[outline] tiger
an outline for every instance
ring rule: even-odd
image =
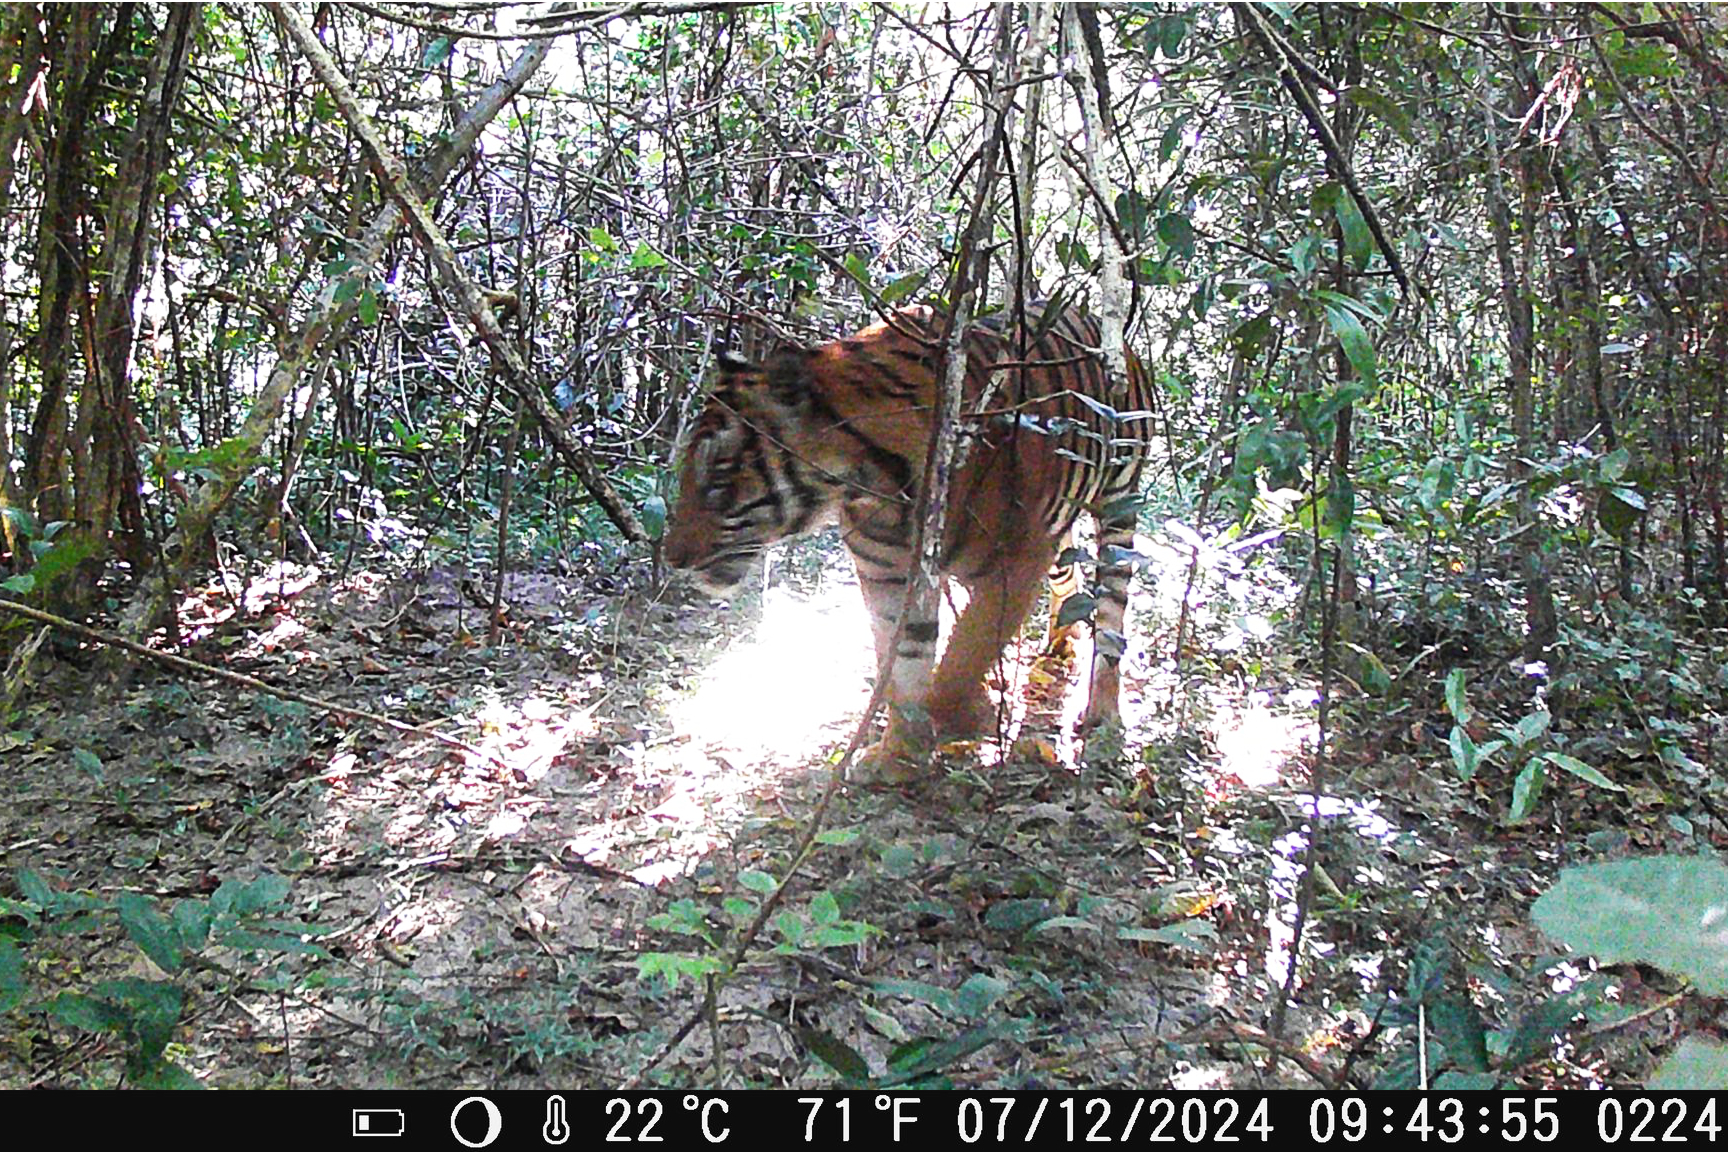
[[[716,596],[735,590],[769,545],[838,522],[870,615],[879,664],[890,661],[885,734],[863,759],[891,769],[928,749],[926,723],[945,741],[975,737],[993,729],[997,718],[985,680],[1032,609],[1045,576],[1052,587],[1049,651],[1070,652],[1076,624],[1062,620],[1062,605],[1081,583],[1071,546],[1073,526],[1082,508],[1095,517],[1099,564],[1094,612],[1095,652],[1082,731],[1119,719],[1119,680],[1140,482],[1148,458],[1149,384],[1140,360],[1129,353],[1125,395],[1111,396],[1098,325],[1079,309],[1040,304],[1025,309],[1022,329],[1005,312],[983,317],[968,328],[958,453],[938,556],[941,577],[958,580],[970,594],[937,668],[939,624],[936,618],[899,619],[916,563],[913,536],[941,377],[946,316],[929,305],[906,307],[855,333],[816,348],[784,347],[759,364],[722,353],[718,376],[678,455],[677,491],[661,546],[664,560]]]

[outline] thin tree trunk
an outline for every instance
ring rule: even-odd
[[[216,476],[205,483],[178,515],[176,528],[166,547],[169,562],[152,571],[128,605],[119,624],[122,634],[137,641],[150,632],[201,559],[198,544],[205,539],[216,517],[252,471],[264,443],[305,369],[332,334],[343,331],[358,310],[359,296],[337,303],[333,283],[321,298],[321,304],[286,343],[261,392],[245,416],[238,435],[242,450],[216,466]],[[470,150],[481,133],[545,62],[551,41],[532,41],[499,79],[483,93],[460,123],[450,132],[448,142],[429,157],[417,173],[419,186],[428,190],[440,187]],[[357,266],[375,265],[402,219],[402,209],[393,201],[384,206],[352,248]]]
[[[277,2],[269,5],[309,61],[352,130],[361,141],[384,188],[403,213],[418,243],[426,250],[445,285],[453,291],[511,387],[534,414],[573,471],[626,539],[639,544],[648,539],[638,520],[560,418],[503,331],[484,293],[463,271],[450,244],[411,185],[402,162],[386,148],[339,69],[295,8]]]

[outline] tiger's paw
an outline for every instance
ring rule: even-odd
[[[1075,626],[1070,625],[1052,631],[1048,643],[1038,659],[1058,664],[1069,664],[1076,658]]]

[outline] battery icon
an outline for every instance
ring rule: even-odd
[[[403,1111],[398,1109],[353,1109],[352,1114],[352,1122],[351,1135],[357,1137],[380,1136],[398,1137],[403,1135],[405,1124]]]

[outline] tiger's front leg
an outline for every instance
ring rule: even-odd
[[[889,779],[905,779],[926,760],[934,742],[927,708],[939,634],[938,619],[910,619],[898,627],[907,589],[907,577],[901,572],[884,570],[855,554],[860,584],[871,619],[879,672],[886,663],[888,680],[885,698],[886,729],[881,741],[860,753],[858,759],[866,774]]]

